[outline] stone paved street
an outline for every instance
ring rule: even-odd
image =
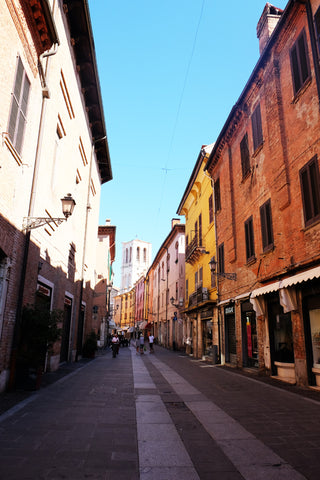
[[[57,374],[57,381],[26,398],[17,395],[17,404],[0,416],[0,477],[7,480],[26,479],[95,479],[190,480],[199,479],[236,480],[241,479],[296,480],[303,479],[318,480],[320,468],[320,392],[279,384],[273,380],[244,375],[221,366],[209,365],[179,353],[156,347],[155,354],[137,355],[134,348],[122,348],[117,358],[113,359],[109,351],[90,362],[81,364],[64,376]],[[0,395],[0,402],[7,397]]]

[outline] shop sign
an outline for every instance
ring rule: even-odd
[[[50,289],[46,288],[44,285],[40,284],[38,284],[37,287],[37,292],[45,296],[50,297],[51,293]]]
[[[234,314],[234,306],[229,306],[231,307],[225,307],[225,314],[227,315]]]
[[[213,316],[213,309],[211,308],[212,309],[208,309],[202,310],[200,316],[201,314],[201,319],[210,318],[214,317]]]

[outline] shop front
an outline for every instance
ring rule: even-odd
[[[213,355],[213,307],[208,309],[203,309],[200,314],[201,319],[202,341],[202,356],[206,358],[212,359]]]
[[[236,338],[235,312],[235,304],[230,304],[224,307],[225,332],[225,359],[226,363],[237,364]]]
[[[258,360],[258,345],[257,334],[256,315],[252,305],[249,301],[245,301],[241,303],[241,313],[242,335],[243,367],[252,368],[258,368],[259,365]]]
[[[320,388],[320,282],[319,280],[310,285],[304,287],[302,291],[303,299],[303,314],[305,330],[305,335],[307,358],[308,381],[310,385],[314,385]]]
[[[269,295],[267,304],[268,312],[269,335],[270,341],[271,367],[272,375],[281,377],[285,380],[294,383],[295,381],[295,375],[294,352],[292,327],[291,312],[284,313],[283,307],[279,304],[279,294]]]

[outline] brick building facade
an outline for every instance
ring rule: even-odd
[[[151,331],[156,338],[158,343],[169,348],[179,349],[184,347],[183,336],[184,338],[183,322],[184,318],[183,309],[185,293],[185,225],[180,223],[180,219],[172,219],[171,224],[171,230],[159,249],[146,276],[146,290],[145,295],[147,320],[151,327]]]
[[[315,385],[320,371],[320,184],[319,168],[320,122],[319,110],[320,74],[319,69],[320,47],[319,41],[320,19],[319,1],[289,1],[283,12],[267,3],[256,29],[260,42],[260,58],[237,102],[231,111],[217,140],[205,168],[214,181],[215,197],[215,215],[219,266],[218,285],[218,305],[222,323],[222,356],[225,362],[241,367],[256,368],[290,382]],[[236,273],[236,280],[231,280],[220,275],[226,272]]]
[[[0,62],[0,123],[2,139],[0,147],[0,180],[1,186],[0,209],[0,391],[6,387],[19,341],[22,307],[27,304],[45,303],[52,310],[60,309],[64,312],[61,326],[63,333],[61,340],[56,344],[51,358],[47,359],[46,368],[56,369],[60,362],[73,359],[81,354],[82,343],[86,333],[91,330],[96,246],[101,185],[112,178],[107,139],[88,7],[85,1],[60,0],[53,2],[49,0],[35,0],[28,2],[16,0],[6,0],[0,4],[0,36],[2,47]],[[61,201],[70,192],[76,204],[74,212],[67,222],[61,222]],[[41,217],[51,220],[34,228]],[[31,229],[30,217],[37,218]]]

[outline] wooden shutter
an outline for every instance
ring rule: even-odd
[[[290,56],[294,89],[294,95],[298,92],[310,76],[310,69],[308,57],[308,53],[305,34],[305,31],[303,30],[298,39],[292,48],[290,52]]]
[[[320,9],[319,7],[314,17],[316,34],[316,37],[318,49],[319,56],[320,54]]]
[[[273,237],[272,222],[271,207],[271,203],[269,199],[260,209],[261,227],[262,237],[263,249],[264,251],[273,247]]]
[[[320,219],[320,181],[319,170],[317,160],[317,156],[314,156],[308,164],[300,170],[300,180],[302,193],[303,205],[305,221],[306,226],[315,222]]]
[[[253,225],[253,220],[251,216],[245,223],[245,231],[246,249],[246,253],[247,261],[253,258],[255,254],[254,249]]]
[[[213,195],[212,193],[209,197],[209,224],[213,222]]]
[[[27,77],[20,56],[18,60],[15,82],[12,97],[11,111],[10,113],[8,129],[9,136],[14,146],[18,153],[21,153],[21,149],[26,121],[27,108],[30,88],[30,83]]]
[[[223,273],[225,272],[224,259],[224,244],[221,244],[218,249],[218,257],[219,273]]]
[[[261,115],[260,104],[258,104],[258,105],[253,113],[251,120],[252,125],[253,141],[254,147],[254,151],[256,151],[259,146],[263,143],[263,137],[262,126]]]
[[[250,170],[250,160],[248,142],[248,137],[246,132],[240,144],[241,161],[243,178],[246,177]]]
[[[221,209],[221,205],[220,188],[220,180],[219,178],[215,181],[214,185],[215,203],[215,208],[216,212],[220,211]]]

